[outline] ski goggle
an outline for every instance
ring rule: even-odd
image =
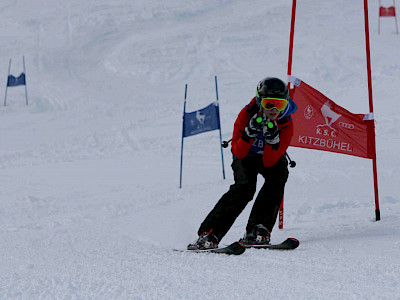
[[[288,104],[288,100],[280,98],[272,98],[268,97],[266,98],[262,98],[260,102],[261,105],[264,109],[269,110],[276,109],[279,111],[283,111],[286,107]]]

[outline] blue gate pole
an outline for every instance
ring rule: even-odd
[[[221,153],[222,163],[223,179],[225,179],[224,159],[223,156],[222,139],[221,126],[220,121],[219,104],[218,89],[217,80],[217,76],[215,76],[216,95],[217,105],[217,116],[219,128],[220,143]]]
[[[183,158],[183,153],[184,137],[185,119],[186,104],[187,92],[187,84],[185,84],[185,90],[184,103],[183,118],[182,133],[181,150],[181,154],[180,171],[180,188],[182,188],[182,176]]]
[[[8,72],[7,78],[7,82],[5,92],[4,106],[6,106],[7,95],[8,85],[8,78],[10,74],[11,63],[11,59],[10,57]]]
[[[27,77],[25,65],[25,58],[23,55],[23,71],[25,75],[25,89],[26,101],[26,105],[28,105],[28,100],[27,85]]]

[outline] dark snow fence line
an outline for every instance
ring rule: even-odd
[[[215,130],[219,130],[222,164],[223,179],[225,179],[224,161],[223,157],[222,140],[219,106],[218,91],[217,76],[215,76],[216,101],[204,108],[190,113],[186,113],[187,85],[185,85],[185,89],[184,104],[182,133],[181,152],[180,175],[180,188],[182,188],[182,178],[183,156],[183,152],[184,138],[206,132]]]
[[[365,29],[366,53],[367,77],[368,81],[369,113],[363,114],[354,114],[339,106],[324,95],[291,74],[296,7],[296,0],[293,0],[291,21],[288,64],[288,83],[290,87],[290,96],[294,100],[298,107],[297,113],[293,114],[294,128],[294,134],[291,142],[291,146],[332,152],[350,155],[364,158],[371,159],[373,172],[375,199],[375,211],[376,221],[380,221],[380,215],[377,174],[375,130],[373,107],[369,33],[368,8],[368,1],[364,0],[364,25]],[[283,199],[282,201],[279,216],[279,228],[283,228]],[[393,7],[386,14],[395,16],[395,11]]]
[[[22,85],[25,86],[26,105],[28,105],[28,98],[27,91],[26,78],[25,59],[24,55],[23,57],[23,72],[17,77],[14,76],[10,74],[12,60],[10,58],[9,64],[7,80],[7,83],[5,93],[4,106],[6,106],[7,100],[7,95],[8,87],[14,87]]]

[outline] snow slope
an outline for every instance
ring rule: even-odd
[[[11,73],[18,76],[22,69],[22,54],[26,59],[29,106],[25,106],[24,87],[9,88],[6,107],[0,109],[0,299],[237,299],[241,298],[306,299],[400,299],[400,198],[398,153],[400,149],[399,120],[400,41],[391,18],[381,19],[381,35],[377,34],[378,1],[369,1],[373,82],[376,125],[381,221],[375,223],[372,170],[371,161],[349,156],[295,148],[288,150],[298,167],[291,169],[285,196],[285,229],[273,231],[272,242],[279,242],[290,236],[298,238],[302,243],[295,252],[280,252],[249,250],[237,258],[172,252],[171,248],[184,247],[195,239],[199,224],[232,182],[230,151],[224,150],[227,180],[222,179],[218,133],[214,131],[185,139],[183,189],[178,189],[184,86],[188,84],[187,112],[202,108],[215,100],[214,75],[218,76],[223,138],[229,140],[237,113],[253,96],[257,81],[266,76],[286,77],[291,6],[291,1],[236,1],[86,0],[13,0],[0,3],[0,69],[5,82],[10,57],[12,61]],[[311,1],[298,1],[292,73],[320,91],[340,105],[355,113],[369,113],[367,88],[363,12],[363,1]],[[228,243],[243,236],[251,202],[222,242]]]

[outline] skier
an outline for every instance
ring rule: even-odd
[[[287,167],[288,163],[285,154],[293,135],[293,123],[290,115],[296,111],[297,106],[289,96],[287,85],[281,80],[272,76],[261,80],[257,85],[256,96],[240,112],[235,122],[232,140],[232,148],[233,158],[232,167],[234,175],[234,184],[230,186],[229,191],[223,195],[202,223],[198,231],[198,240],[187,246],[187,250],[199,250],[217,248],[219,242],[225,235],[256,192],[257,175],[260,174],[264,177],[265,181],[256,198],[251,211],[246,228],[246,233],[241,241],[247,246],[269,244],[271,231],[275,223],[284,192],[284,188],[289,174]]]

